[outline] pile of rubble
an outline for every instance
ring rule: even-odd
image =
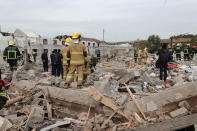
[[[114,130],[112,131],[132,129],[139,130],[147,129],[154,131],[153,125],[161,124],[165,122],[177,120],[189,117],[192,119],[197,111],[197,102],[194,101],[197,97],[197,90],[196,86],[197,82],[197,68],[196,63],[191,63],[187,65],[182,65],[170,64],[169,66],[171,69],[166,83],[158,79],[159,70],[154,67],[154,64],[144,65],[139,66],[133,64],[132,68],[127,66],[126,61],[125,63],[109,62],[98,64],[97,70],[93,73],[89,75],[84,88],[80,90],[76,88],[76,82],[72,84],[70,89],[64,89],[64,81],[60,78],[51,77],[50,72],[42,73],[42,66],[29,64],[21,67],[9,79],[9,71],[3,70],[4,75],[2,77],[7,81],[12,80],[13,84],[8,91],[11,100],[6,104],[6,108],[0,109],[0,129],[5,130],[37,130],[46,131],[50,130],[55,131],[68,130],[85,130],[83,131],[92,130]],[[182,127],[178,123],[175,127]],[[169,129],[172,128],[169,124]]]

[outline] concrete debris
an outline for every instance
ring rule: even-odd
[[[186,115],[188,112],[188,110],[184,107],[177,109],[171,112],[170,111],[170,116],[174,118],[175,117],[180,117]]]
[[[66,130],[70,131],[72,130],[76,131],[80,130],[84,131],[109,130],[115,131],[124,130],[132,130],[131,128],[146,127],[151,124],[154,126],[157,122],[161,122],[183,117],[189,114],[193,114],[197,113],[196,101],[197,95],[197,88],[195,88],[197,83],[197,68],[196,64],[187,64],[181,63],[171,64],[171,69],[165,82],[159,79],[159,70],[155,68],[153,56],[149,59],[147,64],[139,65],[131,61],[130,57],[124,55],[116,56],[119,51],[115,51],[114,55],[110,55],[99,62],[95,71],[88,75],[87,79],[82,89],[76,89],[76,82],[73,82],[70,89],[64,89],[65,85],[65,81],[59,77],[52,76],[50,72],[42,72],[42,63],[21,65],[16,72],[12,73],[6,68],[2,68],[3,72],[2,78],[7,82],[12,81],[13,85],[9,88],[8,93],[11,99],[5,107],[0,110],[0,130],[26,130],[57,131]],[[175,67],[176,64],[180,65]]]

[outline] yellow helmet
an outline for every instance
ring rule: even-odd
[[[149,48],[144,48],[144,51],[147,51],[148,49]]]
[[[73,40],[69,37],[67,38],[66,39],[66,43],[69,43]]]
[[[77,39],[81,37],[81,34],[78,32],[74,32],[72,38],[73,39]]]
[[[180,43],[178,43],[177,46],[180,46]]]
[[[13,41],[8,41],[8,45],[14,45],[17,44]]]

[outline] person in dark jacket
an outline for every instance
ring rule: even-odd
[[[46,50],[45,49],[41,56],[41,60],[42,58],[44,72],[48,72],[48,51]]]
[[[19,49],[15,46],[15,42],[14,41],[10,41],[8,42],[9,46],[7,47],[6,47],[3,53],[3,58],[5,62],[7,59],[8,64],[9,62],[10,69],[13,73],[14,70],[17,70],[17,62],[21,57],[21,55]]]
[[[51,72],[52,75],[55,76],[55,68],[53,58],[54,60],[55,50],[53,50],[51,55],[50,56],[52,69]]]
[[[167,68],[168,62],[172,59],[172,55],[171,57],[169,50],[167,48],[167,44],[163,44],[161,49],[160,49],[158,53],[159,57],[158,62],[159,62],[160,74],[160,80],[162,80],[166,81],[167,77]]]
[[[54,67],[52,72],[54,72],[54,75],[58,77],[61,76],[59,75],[63,73],[61,73],[62,69],[62,55],[56,50],[54,50],[54,53],[51,59],[51,61],[53,65],[53,67]]]

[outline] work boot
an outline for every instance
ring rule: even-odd
[[[69,83],[66,83],[64,87],[66,89],[71,88]]]

